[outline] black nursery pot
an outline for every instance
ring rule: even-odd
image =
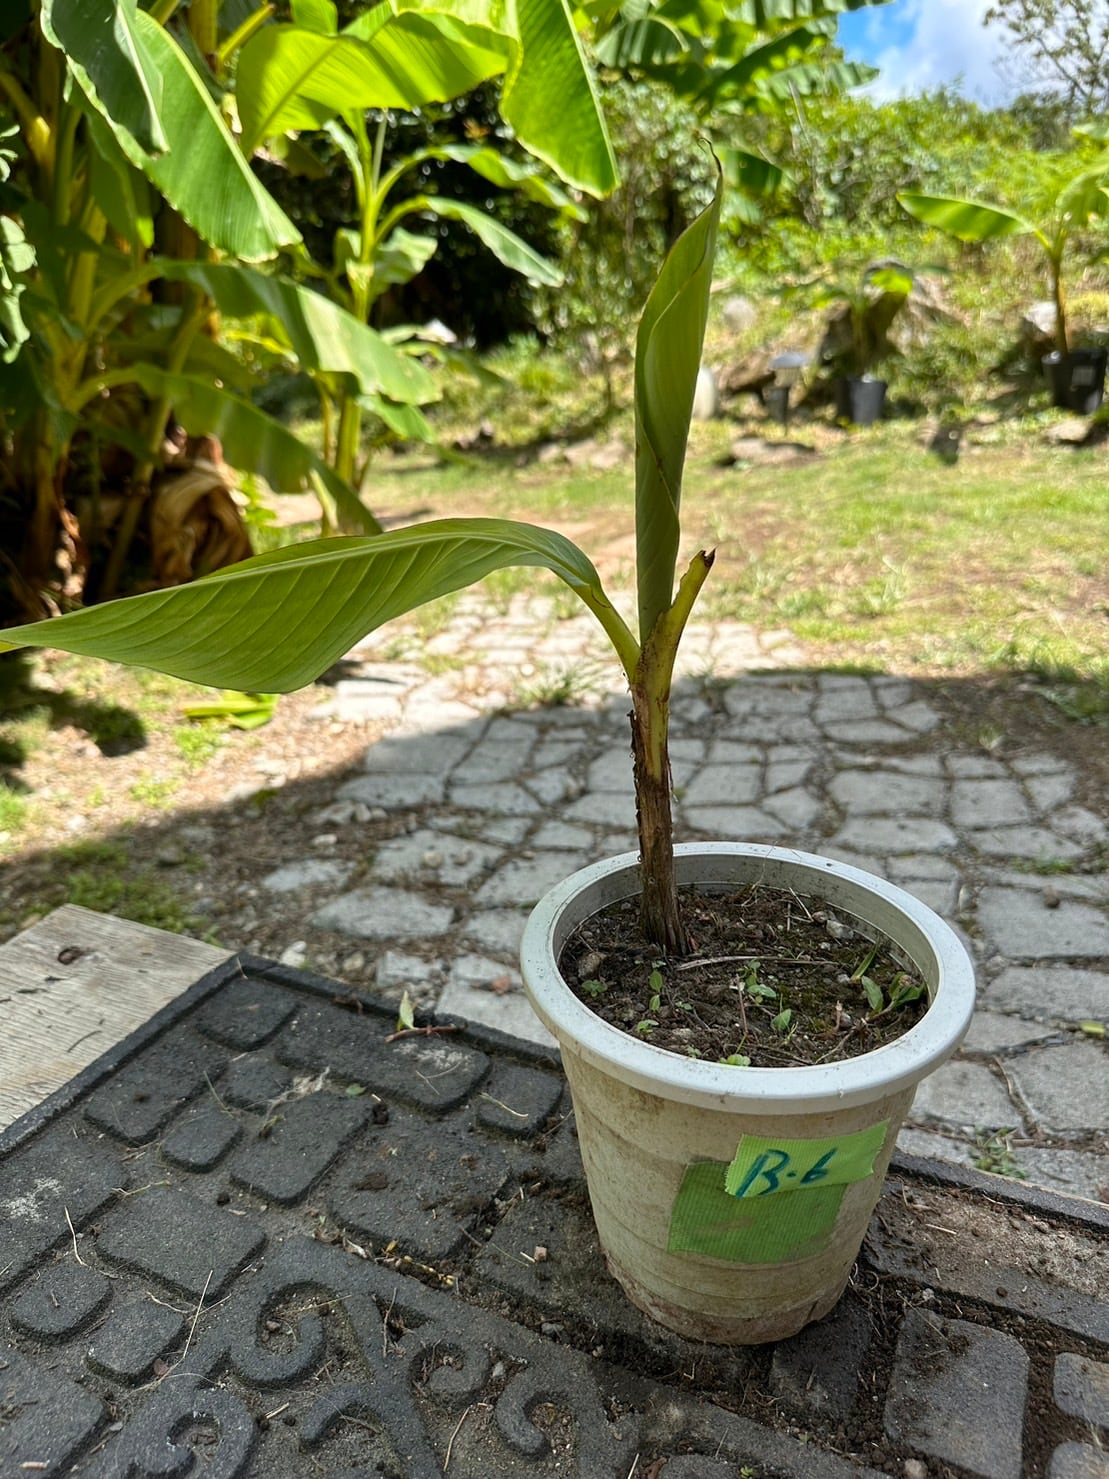
[[[866,375],[855,377],[847,377],[837,380],[835,387],[836,418],[864,427],[874,424],[882,418],[888,382]]]
[[[1042,360],[1043,368],[1051,389],[1053,406],[1081,414],[1093,414],[1102,404],[1109,352],[1103,348],[1073,350],[1067,356],[1054,351]]]

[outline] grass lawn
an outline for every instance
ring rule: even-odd
[[[788,628],[824,663],[933,675],[1010,670],[1082,685],[1081,704],[1109,704],[1109,455],[1104,449],[1084,451],[1044,444],[1036,427],[989,426],[967,436],[957,465],[947,466],[926,449],[919,424],[895,423],[852,436],[817,425],[767,436],[819,450],[799,453],[791,462],[719,464],[738,428],[719,423],[694,426],[685,482],[683,520],[689,552],[701,545],[718,548],[718,562],[702,597],[702,614],[735,617],[765,628]],[[597,472],[499,454],[439,467],[425,456],[381,459],[371,472],[368,501],[391,522],[464,514],[509,515],[556,527],[583,546],[612,588],[628,585],[633,567],[631,455],[615,470]],[[530,585],[533,572],[502,575],[499,587]],[[609,435],[631,435],[619,422]]]

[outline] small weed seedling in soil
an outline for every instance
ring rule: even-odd
[[[580,999],[608,1024],[670,1052],[744,1068],[801,1066],[843,1060],[888,1044],[912,1027],[927,1009],[927,992],[919,976],[896,956],[889,942],[872,940],[822,902],[756,884],[740,892],[683,891],[683,907],[696,948],[692,956],[663,960],[641,933],[635,900],[616,903],[586,921],[569,940],[559,964],[562,974]]]

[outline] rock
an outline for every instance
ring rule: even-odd
[[[303,941],[295,941],[284,950],[279,957],[279,963],[298,970],[304,967],[307,957],[307,944]]]
[[[1083,445],[1090,435],[1090,424],[1087,418],[1071,417],[1047,427],[1043,434],[1045,442],[1057,445]]]
[[[738,335],[754,327],[758,319],[758,308],[751,299],[743,295],[736,294],[728,297],[723,303],[721,312],[724,321],[728,328]]]
[[[703,421],[715,419],[720,415],[720,395],[715,373],[710,367],[702,366],[698,371],[692,409],[692,419]]]

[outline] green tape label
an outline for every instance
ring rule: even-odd
[[[843,1185],[815,1185],[805,1190],[763,1199],[738,1200],[725,1191],[725,1176],[730,1168],[723,1162],[701,1162],[687,1166],[671,1215],[668,1240],[669,1252],[687,1252],[734,1262],[757,1264],[793,1262],[818,1254],[826,1245],[833,1231],[845,1189]]]
[[[735,1158],[727,1169],[724,1188],[727,1194],[741,1201],[813,1192],[862,1180],[872,1174],[874,1159],[885,1142],[888,1120],[862,1131],[826,1139],[775,1139],[745,1135],[741,1140]]]

